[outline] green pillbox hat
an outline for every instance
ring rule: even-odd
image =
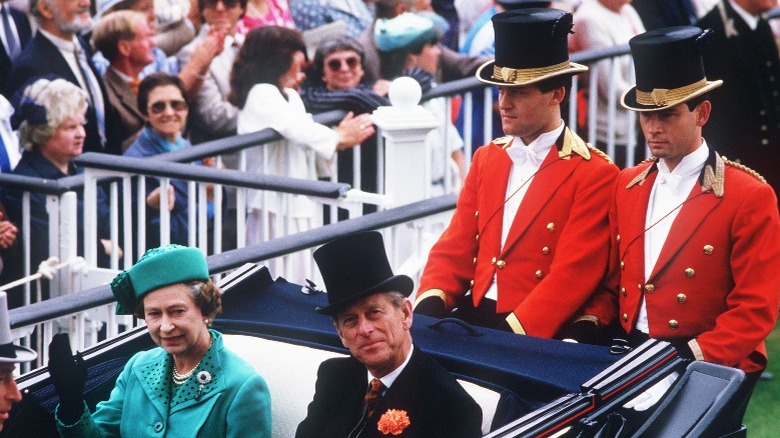
[[[133,314],[138,301],[146,294],[161,287],[173,284],[199,280],[206,281],[210,279],[206,259],[200,249],[173,244],[147,250],[137,263],[130,268],[118,274],[111,283],[110,287],[117,302],[116,309],[116,315],[126,315]]]

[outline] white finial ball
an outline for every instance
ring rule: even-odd
[[[422,92],[420,85],[417,81],[410,77],[400,77],[392,81],[389,88],[388,95],[390,101],[393,106],[399,108],[412,108],[417,106],[421,100]]]

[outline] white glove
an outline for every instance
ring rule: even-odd
[[[675,371],[667,376],[645,391],[623,405],[623,408],[628,409],[633,409],[636,411],[644,411],[653,406],[657,403],[674,383],[676,381],[680,374]]]

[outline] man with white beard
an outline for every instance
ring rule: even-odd
[[[13,102],[13,95],[30,81],[43,76],[64,78],[88,92],[89,107],[86,116],[86,138],[83,151],[102,152],[120,154],[120,134],[115,112],[108,99],[103,82],[91,61],[92,54],[89,46],[78,34],[91,27],[90,0],[31,0],[30,11],[37,21],[38,31],[19,56],[11,71],[2,93]]]

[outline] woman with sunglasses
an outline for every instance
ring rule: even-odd
[[[333,129],[313,121],[306,111],[297,90],[305,75],[301,70],[305,60],[305,46],[299,31],[276,26],[263,26],[250,30],[236,58],[231,75],[229,100],[240,109],[237,122],[238,135],[270,128],[278,132],[284,139],[247,150],[247,171],[312,180],[329,176],[336,151],[355,147],[375,132],[368,114],[356,116],[350,113]],[[250,190],[247,196],[248,211],[247,220],[247,244],[260,243],[263,238],[262,231],[267,222],[270,238],[280,237],[282,233],[291,234],[315,227],[318,216],[313,202],[303,195],[295,195],[290,202],[290,218],[286,217],[282,195],[265,191]],[[304,252],[294,254],[295,260],[288,258],[288,280],[302,283],[309,273],[310,257]],[[276,263],[272,262],[269,267],[274,270]]]
[[[314,63],[301,92],[301,97],[307,110],[316,113],[334,110],[350,111],[356,114],[370,113],[379,107],[391,105],[387,97],[389,81],[381,80],[374,84],[369,84],[362,82],[365,76],[363,67],[364,55],[363,49],[358,41],[346,35],[323,41],[316,49]],[[360,150],[360,186],[362,190],[375,193],[378,189],[376,139],[372,137],[364,141]],[[338,181],[354,185],[354,170],[353,149],[338,151]],[[412,77],[420,83],[423,93],[431,88],[432,76],[418,67],[404,71],[404,75]],[[363,212],[374,211],[368,205]]]
[[[182,136],[186,123],[189,107],[185,98],[186,92],[184,85],[179,77],[159,72],[145,77],[140,83],[137,99],[139,111],[146,117],[146,123],[134,143],[130,145],[123,155],[129,157],[144,158],[192,147],[191,143]],[[160,241],[160,219],[161,197],[167,196],[167,207],[170,213],[170,242],[184,245],[188,244],[188,185],[186,181],[171,180],[166,194],[161,193],[159,180],[155,178],[146,178],[146,193],[147,247],[158,246]]]

